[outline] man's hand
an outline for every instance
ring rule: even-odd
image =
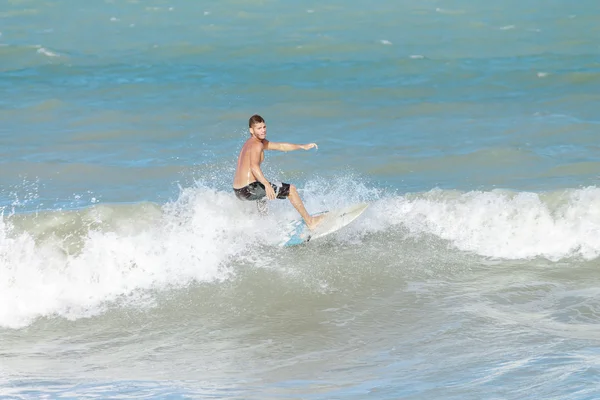
[[[271,185],[269,184],[268,183],[265,187],[265,189],[266,195],[269,200],[274,200],[276,197],[275,192]]]
[[[316,143],[312,143],[308,144],[305,144],[300,146],[302,149],[307,150],[311,149],[313,148],[318,149],[318,147]]]

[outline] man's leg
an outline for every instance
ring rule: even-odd
[[[314,217],[309,214],[306,209],[294,185],[290,185],[289,195],[288,198],[291,203],[294,207],[300,214],[304,220],[309,229],[313,230],[324,217],[324,215],[319,215]]]

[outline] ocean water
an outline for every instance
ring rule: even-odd
[[[215,1],[153,0],[0,0],[0,399],[170,398],[283,399],[592,399],[600,398],[600,144],[600,9],[596,1],[530,1],[398,0],[306,2],[229,0]],[[332,235],[292,249],[278,247],[285,224],[298,216],[288,201],[270,201],[268,216],[260,216],[254,204],[237,201],[231,188],[237,154],[247,135],[247,119],[257,112],[267,120],[269,140],[297,143],[318,142],[319,150],[267,153],[263,169],[269,179],[295,183],[310,213],[366,201],[371,205],[357,221]]]

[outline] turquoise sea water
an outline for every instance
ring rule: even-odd
[[[600,334],[600,191],[599,187],[600,7],[593,1],[374,1],[287,2],[283,1],[149,1],[0,0],[0,299],[0,398],[70,398],[551,399],[593,399],[599,397]],[[359,220],[333,236],[291,250],[278,247],[284,222],[298,217],[288,201],[271,202],[266,218],[234,197],[231,188],[237,154],[247,135],[247,119],[257,112],[267,120],[269,140],[299,143],[318,142],[319,150],[266,154],[265,176],[297,185],[310,213],[366,201],[372,204]]]

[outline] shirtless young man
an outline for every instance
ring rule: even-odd
[[[253,115],[249,120],[249,131],[251,136],[245,143],[240,152],[233,184],[235,195],[241,200],[258,200],[266,197],[270,200],[288,198],[292,204],[302,217],[309,229],[313,230],[324,216],[311,216],[306,210],[294,185],[283,183],[279,185],[271,183],[265,178],[259,165],[264,161],[264,150],[292,151],[301,149],[306,150],[319,147],[314,143],[300,145],[296,144],[271,142],[266,139],[266,123],[260,115]]]

